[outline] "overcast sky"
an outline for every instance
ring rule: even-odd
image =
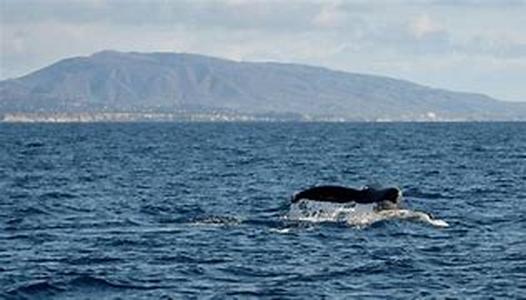
[[[66,57],[86,55],[105,49],[125,51],[166,51],[198,53],[245,61],[273,61],[303,63],[353,72],[384,75],[405,79],[435,87],[484,93],[503,100],[526,101],[526,0],[400,0],[298,1],[218,0],[214,1],[112,0],[0,0],[0,32],[1,42],[0,79],[18,77]]]

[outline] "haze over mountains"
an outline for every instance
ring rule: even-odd
[[[162,53],[127,53],[112,51],[102,51],[87,57],[76,57],[62,60],[52,65],[25,76],[0,82],[0,114],[4,120],[9,120],[8,116],[30,114],[105,114],[111,121],[111,115],[118,113],[132,115],[149,114],[151,119],[168,114],[174,119],[194,114],[215,116],[219,115],[236,116],[270,116],[277,119],[370,121],[385,120],[526,120],[526,104],[498,101],[482,94],[463,93],[431,88],[406,81],[384,77],[335,71],[324,68],[293,64],[239,62],[192,54]]]

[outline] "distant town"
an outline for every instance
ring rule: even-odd
[[[145,113],[137,112],[58,112],[54,113],[50,112],[20,112],[16,113],[8,113],[0,114],[0,122],[7,123],[81,123],[104,122],[444,122],[467,121],[475,121],[475,120],[456,118],[442,118],[438,117],[432,112],[420,115],[408,115],[393,119],[389,118],[363,119],[354,118],[354,119],[335,116],[316,116],[301,114],[251,114],[216,112],[191,113],[183,112],[174,112],[170,113],[164,112],[147,112]]]

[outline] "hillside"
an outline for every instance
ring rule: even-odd
[[[264,114],[294,116],[306,119],[337,118],[351,120],[526,120],[526,105],[495,100],[485,95],[455,92],[431,88],[406,81],[384,77],[335,71],[324,68],[292,64],[239,62],[191,54],[163,53],[125,53],[113,51],[102,51],[87,57],[76,57],[63,60],[25,76],[0,82],[0,114],[17,113],[172,113],[187,114],[219,112],[234,114],[259,115]]]

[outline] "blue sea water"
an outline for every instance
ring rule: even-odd
[[[526,123],[405,123],[395,124],[271,123],[146,123],[142,124],[0,124],[0,298],[15,299],[221,299],[225,298],[326,299],[411,299],[521,298],[526,292]],[[365,227],[356,227],[343,222],[304,222],[286,218],[292,193],[316,184],[338,184],[358,187],[370,183],[399,186],[403,191],[407,208],[430,213],[450,223],[448,228],[437,228],[424,223],[404,220],[381,221]]]

